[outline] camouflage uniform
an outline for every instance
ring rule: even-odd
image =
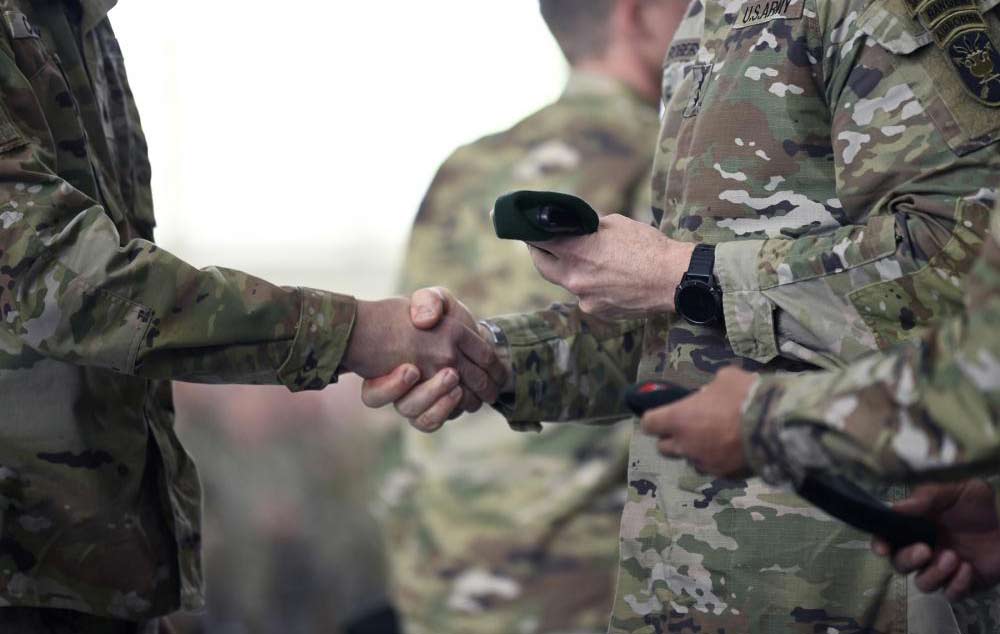
[[[995,475],[1000,459],[1000,319],[1000,207],[993,215],[991,236],[971,274],[966,295],[966,311],[908,345],[900,345],[892,355],[871,355],[837,372],[810,373],[799,376],[763,377],[748,403],[744,425],[748,457],[756,472],[775,485],[807,469],[842,469],[854,465],[881,478],[903,480],[931,477],[961,477],[985,471]]]
[[[807,0],[767,1],[695,0],[668,53],[665,70],[665,110],[653,176],[653,203],[663,231],[674,239],[717,244],[716,274],[724,291],[726,330],[694,327],[675,315],[654,315],[644,322],[601,323],[570,307],[494,320],[496,328],[509,345],[515,371],[515,393],[499,405],[510,421],[602,419],[621,415],[620,390],[635,377],[660,377],[692,387],[707,382],[718,368],[736,361],[748,369],[766,372],[838,367],[920,332],[920,328],[962,311],[962,281],[981,246],[989,210],[985,190],[995,185],[1000,162],[1000,110],[986,104],[1000,88],[994,78],[976,84],[946,50],[949,32],[932,34],[904,0]],[[658,454],[654,439],[637,434],[632,440],[628,497],[621,527],[621,565],[611,632],[813,633],[818,632],[961,632],[949,607],[940,596],[908,596],[906,581],[867,551],[867,537],[829,518],[786,490],[772,488],[760,480],[715,480]],[[997,0],[971,2],[963,33],[998,40],[1000,19]],[[977,622],[978,631],[996,631],[997,603],[971,601],[958,607],[960,623]],[[931,2],[949,19],[959,2]],[[906,494],[898,487],[881,490],[887,500]]]
[[[410,431],[404,436],[405,467],[401,474],[410,480],[391,520],[395,594],[410,634],[497,632],[604,632],[610,611],[617,557],[617,530],[624,497],[624,479],[631,425],[621,425],[612,430],[574,426],[549,427],[537,438],[511,433],[493,412],[471,415],[431,437]],[[418,214],[404,268],[404,287],[409,290],[438,283],[450,287],[478,314],[543,308],[554,299],[567,299],[565,291],[540,279],[520,243],[495,240],[488,213],[497,195],[520,188],[566,191],[583,196],[599,208],[649,217],[648,180],[653,156],[648,142],[657,129],[657,108],[609,78],[575,72],[561,99],[508,129],[457,150],[440,169]]]
[[[174,434],[170,379],[204,382],[282,383],[294,390],[321,388],[334,378],[356,313],[353,299],[324,292],[278,287],[236,271],[216,268],[197,270],[152,243],[153,217],[146,146],[119,49],[106,15],[114,0],[2,0],[4,22],[0,39],[0,401],[0,501],[0,605],[67,609],[104,617],[137,621],[202,604],[199,513],[200,491],[196,470]]]

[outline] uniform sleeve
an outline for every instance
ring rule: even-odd
[[[99,204],[58,177],[47,163],[44,154],[7,113],[10,94],[3,94],[0,112],[0,347],[12,338],[44,357],[151,378],[214,383],[281,383],[293,390],[318,389],[334,380],[354,321],[355,305],[353,298],[315,290],[279,287],[241,272],[218,268],[196,269],[145,239],[122,240],[116,225]],[[0,54],[1,73],[19,73],[7,56]]]
[[[891,353],[871,355],[839,371],[765,377],[759,383],[744,412],[744,437],[748,458],[755,471],[771,483],[781,483],[808,469],[835,470],[859,468],[887,481],[967,477],[986,470],[994,471],[1000,458],[1000,247],[990,238],[971,276],[964,315],[949,320],[917,342],[895,348]],[[995,231],[1000,231],[1000,217],[994,217]]]
[[[909,15],[891,15],[882,3],[869,3],[865,13],[835,14],[842,3],[821,3],[824,13],[816,18],[822,35],[807,54],[824,89],[831,116],[830,139],[816,139],[815,152],[829,152],[837,183],[836,197],[823,201],[798,201],[802,214],[813,204],[817,217],[833,215],[843,226],[831,232],[811,233],[808,226],[797,233],[768,234],[767,238],[718,244],[715,271],[722,287],[727,336],[737,354],[765,363],[781,354],[832,369],[872,351],[907,338],[961,310],[961,282],[982,246],[992,199],[984,187],[993,187],[1000,164],[1000,145],[989,142],[1000,134],[1000,110],[980,104],[965,88],[948,58],[933,42],[903,29],[920,29]]]
[[[505,396],[495,406],[515,428],[532,428],[534,423],[571,421],[589,424],[610,424],[628,415],[621,397],[627,386],[634,382],[642,349],[643,321],[604,321],[585,314],[574,305],[555,305],[548,310],[487,320],[504,345],[508,346],[513,372],[514,393]]]

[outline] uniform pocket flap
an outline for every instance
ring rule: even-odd
[[[859,30],[890,52],[899,55],[909,55],[933,42],[933,36],[915,19],[909,15],[903,0],[888,0],[884,2],[873,2],[859,19]]]
[[[909,55],[934,42],[933,34],[922,25],[919,20],[912,16],[906,6],[906,0],[886,0],[882,2],[873,2],[859,19],[859,30],[870,37],[875,42],[890,52],[899,55]],[[1000,5],[1000,0],[979,0],[978,9],[985,14]]]

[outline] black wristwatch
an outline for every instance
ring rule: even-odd
[[[674,300],[676,311],[690,323],[701,326],[724,325],[725,321],[723,313],[722,292],[714,275],[715,247],[711,245],[700,244],[695,246],[688,268],[675,292]]]

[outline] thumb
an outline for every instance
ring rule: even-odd
[[[431,287],[415,291],[411,297],[410,315],[411,321],[416,328],[423,330],[433,329],[449,311],[453,299],[449,291],[440,287]]]
[[[953,503],[956,496],[950,485],[926,485],[916,488],[910,497],[896,503],[892,507],[895,511],[912,516],[929,516],[934,515],[939,511],[948,507]]]
[[[389,374],[381,377],[364,380],[362,387],[362,400],[367,407],[378,408],[398,400],[407,394],[420,378],[421,374],[417,367],[411,364],[405,364],[398,367]]]

